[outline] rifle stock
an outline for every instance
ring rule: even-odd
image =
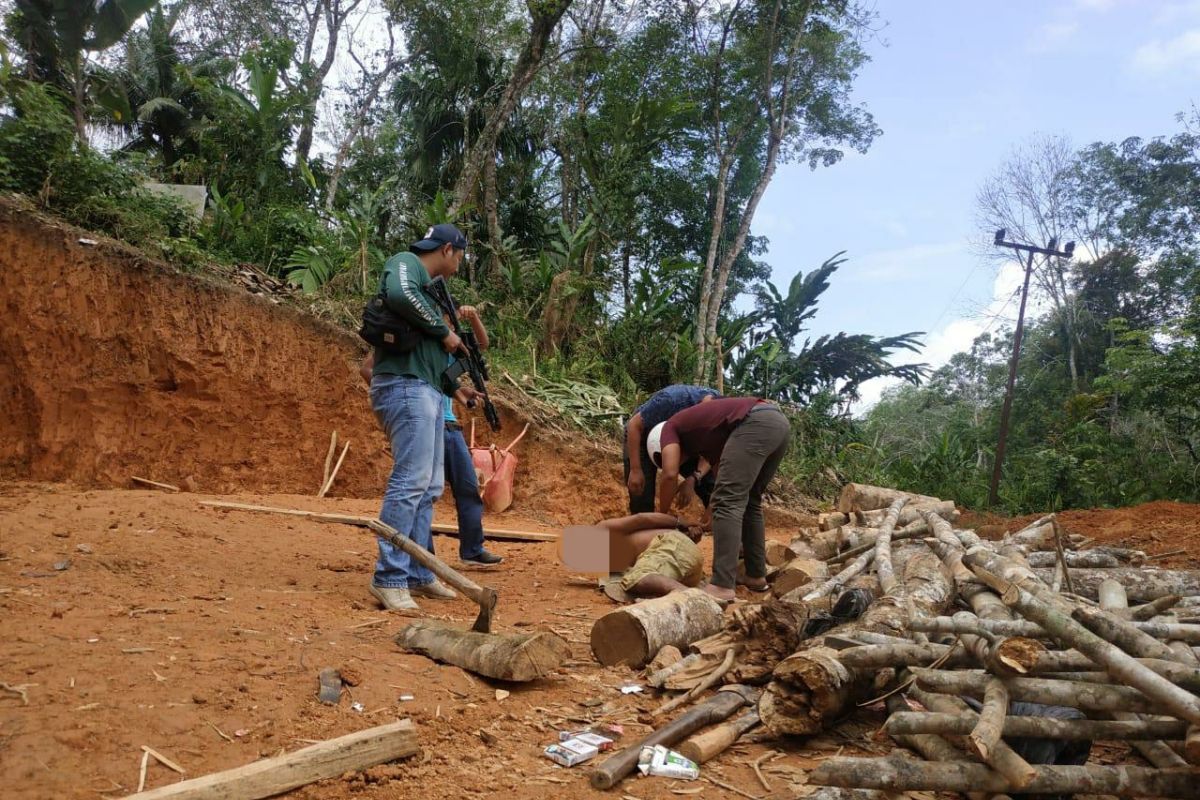
[[[467,372],[476,390],[482,397],[485,418],[493,431],[500,431],[501,423],[498,413],[487,392],[486,382],[489,376],[486,362],[483,357],[473,330],[462,325],[457,312],[457,307],[449,291],[443,278],[439,276],[431,281],[425,290],[448,317],[455,332],[463,342],[465,353],[455,355],[462,370],[458,373]],[[474,408],[474,400],[468,406]]]

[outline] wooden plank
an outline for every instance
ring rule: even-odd
[[[299,509],[248,504],[223,501],[201,501],[200,506],[222,509],[282,514],[312,519],[321,522],[355,525],[361,527],[368,527],[376,518],[366,516],[316,512]],[[484,533],[488,539],[527,542],[557,542],[561,536],[557,533],[546,533],[499,528],[484,528]],[[434,533],[457,537],[458,533],[457,524],[434,523],[432,527]]]
[[[177,493],[181,492],[180,488],[174,485],[155,481],[137,476],[130,476],[131,480],[136,483],[150,487],[164,490],[170,492]]]
[[[416,731],[411,720],[405,719],[316,744],[291,753],[129,796],[144,800],[256,800],[269,797],[321,780],[360,770],[416,754],[418,747]]]
[[[484,527],[484,534],[486,539],[526,542],[558,542],[561,534]],[[434,523],[432,527],[434,533],[456,537],[458,536],[458,528],[456,524]]]

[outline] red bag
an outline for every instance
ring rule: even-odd
[[[528,431],[529,425],[504,449],[498,449],[494,444],[487,448],[476,447],[474,443],[474,421],[472,423],[470,449],[473,463],[479,480],[481,497],[486,509],[492,512],[500,512],[510,508],[513,498],[513,483],[517,466],[519,462],[512,449]]]

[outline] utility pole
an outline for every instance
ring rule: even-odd
[[[1045,248],[1032,245],[1005,241],[1006,229],[1001,229],[996,232],[994,242],[996,246],[1009,248],[1018,253],[1028,253],[1017,321],[1014,336],[1013,350],[1010,362],[1006,390],[1002,408],[998,439],[989,492],[988,505],[994,507],[998,501],[998,491],[1007,439],[1017,370],[1023,335],[1023,327],[1028,291],[1035,255],[1050,257],[1072,258],[1076,242],[1068,242],[1062,251],[1057,251],[1057,239],[1053,237]]]

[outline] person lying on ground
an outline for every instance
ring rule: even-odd
[[[743,583],[755,591],[766,591],[765,529],[761,504],[762,496],[786,451],[790,440],[790,425],[785,415],[772,403],[753,397],[714,399],[679,412],[652,430],[647,438],[647,452],[661,472],[658,484],[658,511],[669,512],[679,489],[680,465],[694,457],[704,457],[716,475],[711,502],[714,543],[713,578],[704,590],[723,602],[735,599],[739,545],[744,553],[746,577]]]
[[[608,563],[610,572],[624,572],[618,584],[624,592],[636,597],[658,597],[679,589],[698,586],[704,578],[703,557],[697,544],[703,533],[701,526],[687,523],[672,515],[649,512],[599,521],[595,527],[608,533]]]
[[[654,394],[634,412],[625,425],[623,459],[626,484],[629,495],[629,509],[632,514],[654,511],[657,467],[649,458],[645,445],[648,432],[677,413],[698,404],[722,396],[714,390],[704,387],[680,384],[667,386]]]
[[[501,563],[503,558],[487,550],[484,545],[483,516],[484,509],[474,464],[460,424],[455,415],[451,398],[445,395],[443,416],[444,458],[444,476],[454,498],[458,519],[459,559],[465,564],[480,566],[493,566]],[[488,350],[490,339],[477,309],[472,306],[462,306],[457,310],[461,320],[471,325],[480,350]],[[374,357],[373,351],[365,359],[360,370],[369,386]],[[448,360],[452,364],[455,356],[451,354]]]

